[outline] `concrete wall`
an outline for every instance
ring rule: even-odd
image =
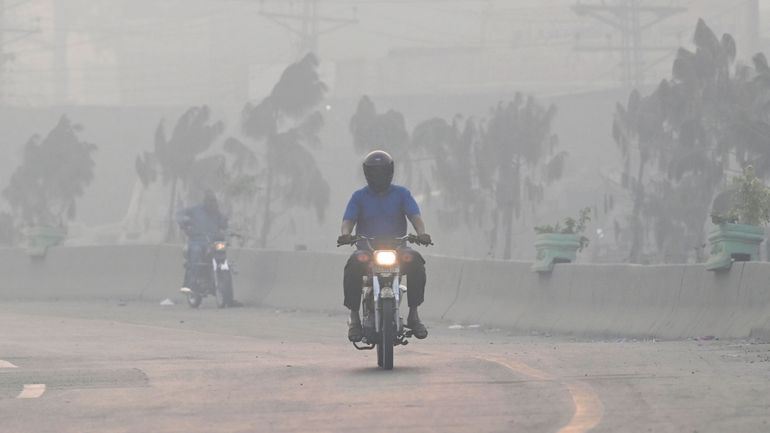
[[[673,338],[713,336],[721,338],[770,338],[770,263],[736,263],[730,272],[714,274],[697,265],[637,266],[633,265],[558,265],[552,274],[543,276],[530,272],[529,263],[473,260],[428,256],[428,288],[422,314],[427,318],[514,328],[521,330],[588,336],[611,336]],[[182,256],[179,246],[143,246],[54,248],[44,263],[31,263],[21,250],[0,249],[0,299],[87,299],[160,300],[167,297],[176,297],[182,274]],[[325,253],[233,250],[229,257],[237,264],[236,295],[241,301],[277,307],[328,311],[342,311],[341,276],[346,255]]]

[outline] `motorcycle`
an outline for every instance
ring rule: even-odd
[[[413,332],[404,326],[403,318],[400,314],[400,303],[408,289],[406,276],[401,274],[398,248],[408,243],[421,244],[417,236],[411,234],[400,238],[370,238],[356,235],[347,245],[355,245],[360,242],[366,243],[371,253],[368,275],[363,276],[362,287],[362,316],[363,338],[360,345],[354,342],[355,348],[359,350],[372,350],[376,348],[377,354],[378,366],[386,370],[394,369],[394,346],[408,345],[408,339],[413,337]]]
[[[192,274],[190,287],[183,291],[187,296],[187,302],[190,308],[198,308],[206,296],[215,296],[217,308],[224,308],[232,305],[234,298],[231,264],[227,261],[227,242],[221,239],[215,240],[209,239],[201,256],[203,261],[195,263],[187,263],[186,266],[192,266]]]

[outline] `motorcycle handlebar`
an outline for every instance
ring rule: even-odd
[[[432,242],[426,243],[420,242],[419,237],[413,234],[407,234],[409,235],[393,238],[398,241],[403,241],[424,246],[431,246],[435,244]],[[372,238],[358,235],[352,238],[350,242],[344,243],[338,243],[337,246],[338,247],[345,245],[354,245],[361,241],[367,241],[367,242],[376,240],[376,238]]]

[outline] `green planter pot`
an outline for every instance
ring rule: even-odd
[[[550,233],[537,235],[535,245],[537,252],[536,261],[531,268],[533,272],[551,272],[555,264],[560,263],[567,263],[574,262],[577,257],[577,253],[580,248],[580,235],[572,234]]]
[[[706,269],[711,271],[724,270],[730,269],[733,261],[755,261],[759,260],[760,245],[764,238],[764,231],[762,227],[756,226],[737,224],[726,223],[716,226],[709,235],[708,239],[710,244],[710,256],[706,264]]]
[[[27,229],[25,234],[27,239],[27,252],[30,257],[43,257],[46,255],[48,248],[61,244],[66,237],[66,228],[62,227],[39,226],[35,226]]]

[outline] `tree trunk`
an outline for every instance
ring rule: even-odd
[[[167,224],[166,243],[172,243],[176,240],[175,219],[175,210],[177,187],[178,180],[175,177],[171,185],[170,200],[167,217]]]
[[[631,263],[639,263],[640,261],[643,244],[643,225],[641,219],[641,212],[644,199],[644,192],[642,179],[644,174],[644,161],[640,159],[636,183],[634,186],[634,203],[632,219],[632,243],[630,248],[628,261]]]
[[[266,181],[267,182],[265,196],[265,201],[262,225],[260,232],[260,238],[259,243],[261,248],[267,248],[268,237],[272,226],[273,218],[271,213],[272,189],[273,183],[272,170],[268,161]]]
[[[512,184],[508,202],[505,207],[503,217],[503,223],[505,231],[505,240],[503,256],[503,260],[511,260],[512,254],[512,242],[513,230],[514,212],[517,219],[519,219],[521,207],[521,184],[520,180],[521,174],[521,158],[517,155],[514,169],[510,180]]]
[[[497,248],[499,220],[499,212],[493,209],[492,214],[493,226],[490,232],[490,245],[488,254],[489,258],[493,259],[497,257]]]
[[[511,260],[512,254],[512,241],[513,227],[514,203],[512,202],[505,207],[503,217],[503,223],[505,230],[505,242],[503,256],[503,260]]]

